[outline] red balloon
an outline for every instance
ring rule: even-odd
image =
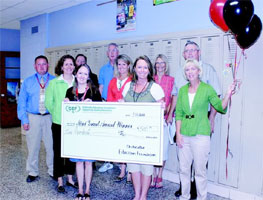
[[[223,11],[224,5],[227,0],[213,0],[210,5],[209,14],[210,12],[210,18],[214,24],[218,26],[220,28],[225,32],[227,32],[229,29],[229,27],[227,26],[223,17]]]

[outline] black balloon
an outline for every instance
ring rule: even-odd
[[[225,21],[225,22],[229,28],[233,33],[237,33],[248,25],[252,18],[254,13],[254,7],[252,2],[250,1],[252,0],[229,0],[224,4],[223,13],[223,17]]]
[[[254,15],[251,21],[248,25],[248,26],[243,29],[244,30],[239,31],[236,35],[236,40],[239,45],[242,49],[246,49],[253,45],[256,42],[260,35],[262,28],[262,24],[260,18],[256,15]]]

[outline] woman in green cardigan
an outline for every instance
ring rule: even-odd
[[[61,112],[62,102],[65,97],[67,89],[73,86],[74,81],[74,77],[73,73],[75,68],[74,62],[75,64],[74,58],[70,55],[65,55],[60,58],[56,67],[55,72],[58,76],[50,82],[47,88],[45,96],[45,105],[48,110],[52,116],[52,133],[53,139],[54,161],[54,178],[58,179],[58,184],[57,191],[60,193],[64,193],[65,189],[63,185],[63,178],[64,174],[67,174],[68,178],[66,185],[70,186],[74,188],[78,188],[77,183],[73,182],[72,176],[75,172],[75,163],[71,162],[68,158],[62,158],[61,155]]]
[[[206,166],[210,149],[210,125],[208,117],[208,106],[210,104],[219,112],[224,114],[231,96],[234,92],[235,86],[235,82],[230,86],[223,100],[220,99],[214,89],[209,85],[201,81],[200,78],[202,74],[202,70],[198,61],[194,60],[186,60],[184,68],[184,74],[189,83],[183,86],[179,91],[176,108],[176,142],[178,147],[178,152],[180,171],[179,171],[182,187],[182,194],[179,199],[190,199],[190,175],[192,162],[194,161],[194,165],[197,193],[197,199],[204,200],[207,198],[207,183]]]

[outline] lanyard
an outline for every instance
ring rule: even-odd
[[[76,91],[77,101],[84,101],[84,99],[86,95],[88,89],[88,85],[85,89],[85,93],[83,95],[81,99],[80,100],[78,96],[79,92],[78,94],[78,88],[76,88]]]
[[[46,81],[42,87],[42,84],[40,82],[38,77],[37,74],[35,75],[38,82],[42,90],[43,89],[44,89],[49,79],[49,73],[46,80]]]

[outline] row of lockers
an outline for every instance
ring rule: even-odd
[[[74,57],[80,53],[85,54],[93,72],[99,75],[99,70],[108,60],[106,55],[107,45],[111,42],[116,42],[119,46],[119,50],[120,54],[127,54],[134,60],[141,55],[147,55],[154,63],[156,55],[161,53],[167,56],[169,61],[169,69],[170,75],[175,76],[177,68],[183,65],[184,59],[182,55],[185,43],[189,40],[195,41],[201,48],[201,60],[214,66],[217,72],[222,88],[224,92],[232,80],[232,70],[227,65],[233,62],[237,50],[241,52],[231,35],[224,34],[219,32],[209,34],[203,33],[192,35],[188,33],[184,35],[169,35],[169,37],[159,36],[155,36],[150,39],[140,40],[122,40],[97,42],[92,42],[83,44],[50,48],[46,49],[46,54],[50,63],[50,72],[53,73],[55,65],[60,57],[66,54],[70,54]],[[224,117],[217,113],[215,131],[211,138],[211,151],[208,168],[208,176],[210,181],[221,184],[237,187],[238,177],[239,172],[238,167],[240,156],[239,146],[240,140],[240,128],[239,124],[241,120],[240,109],[241,111],[242,98],[240,98],[241,90],[235,97],[236,102],[231,111],[232,117],[236,120],[231,120],[231,128],[230,126],[231,137],[229,143],[230,155],[227,160],[228,172],[228,178],[226,178],[226,142],[227,126],[229,122],[227,113]],[[167,162],[166,169],[178,174],[178,162],[176,156],[176,148],[173,144],[170,148],[170,158]],[[242,67],[242,62],[240,66]]]

